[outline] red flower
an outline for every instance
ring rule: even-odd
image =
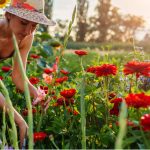
[[[57,99],[57,106],[61,106],[65,105],[68,106],[70,104],[74,104],[74,99],[70,98],[72,99],[63,98],[65,97],[61,97]]]
[[[0,80],[3,80],[3,78],[4,77],[0,76]]]
[[[68,80],[68,77],[67,76],[63,76],[65,77],[58,78],[54,81],[57,83],[63,83],[63,82]]]
[[[64,70],[60,70],[61,73],[65,75],[68,75],[70,73],[68,71]]]
[[[117,104],[122,102],[123,101],[122,98],[117,98],[110,100],[110,104],[111,103]]]
[[[87,51],[83,50],[76,50],[75,53],[76,54],[79,56],[87,55],[89,53]]]
[[[118,105],[114,105],[114,107],[109,111],[110,115],[113,115],[118,116],[119,114],[119,106]]]
[[[48,92],[48,87],[46,86],[40,86],[40,89],[44,90],[45,94],[49,93]]]
[[[76,91],[75,89],[70,89],[68,90],[64,90],[60,92],[60,95],[66,98],[71,98],[75,95]]]
[[[79,114],[79,112],[75,110],[73,111],[73,115],[75,115],[75,116]]]
[[[44,132],[35,132],[33,136],[34,136],[34,142],[39,141],[43,141],[47,136],[48,135]]]
[[[119,114],[119,106],[122,101],[122,98],[117,98],[110,100],[110,103],[114,103],[114,105],[112,109],[110,111],[110,115],[114,115],[118,116]]]
[[[115,65],[109,64],[105,64],[101,66],[99,66],[97,67],[95,73],[97,77],[103,76],[116,75],[117,71],[117,67]]]
[[[132,93],[128,95],[125,99],[126,103],[128,106],[129,107],[141,108],[140,107],[146,108],[150,106],[150,96],[143,94],[145,93],[136,94],[132,94]]]
[[[108,96],[109,100],[111,100],[116,97],[116,93],[112,92],[108,94]]]
[[[51,68],[45,68],[44,71],[44,73],[49,74],[53,72],[53,69]]]
[[[22,114],[23,116],[27,116],[28,114],[28,109],[27,108],[23,110]],[[32,108],[32,114],[35,114],[37,112],[36,109],[37,108]]]
[[[140,122],[141,125],[144,131],[150,131],[150,114],[146,114],[142,116]]]
[[[60,106],[64,105],[65,98],[62,97],[57,99],[57,104]]]
[[[94,73],[96,72],[96,68],[98,67],[94,66],[90,66],[92,67],[88,67],[86,70],[87,72]]]
[[[40,80],[36,77],[32,77],[28,80],[32,83],[30,84],[37,84],[39,81]]]
[[[135,128],[133,129],[138,129],[138,126],[133,122],[128,120],[126,121],[128,128],[129,126]],[[119,126],[119,122],[117,120],[116,125]]]
[[[72,110],[69,106],[67,109],[67,110],[70,114],[71,113],[75,116],[76,116],[80,113],[76,110],[73,110],[72,112]]]
[[[128,63],[124,65],[124,70],[123,71],[125,75],[134,74],[135,73],[138,78],[141,74],[142,75],[150,77],[150,62],[143,62],[132,61],[128,62]]]
[[[11,69],[11,67],[9,66],[4,66],[0,69],[4,72],[9,72]]]
[[[36,59],[40,58],[40,56],[36,54],[30,54],[30,57]]]

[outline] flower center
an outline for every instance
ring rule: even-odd
[[[6,0],[0,0],[0,4],[5,4],[6,2]]]

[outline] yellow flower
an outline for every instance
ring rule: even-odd
[[[7,6],[7,4],[11,3],[10,2],[10,0],[0,0],[0,8],[3,8]]]

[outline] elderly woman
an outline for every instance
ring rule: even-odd
[[[43,12],[44,5],[44,1],[42,0],[12,0],[12,2],[10,6],[5,9],[5,18],[0,20],[0,62],[8,58],[13,56],[14,52],[14,48],[12,36],[12,33],[14,33],[16,37],[20,52],[24,67],[26,69],[27,60],[28,54],[32,45],[33,40],[34,38],[34,34],[38,24],[53,25],[56,23],[52,21],[47,19]],[[23,91],[24,89],[23,82],[20,69],[19,70],[19,65],[17,60],[15,56],[14,58],[13,57],[14,61],[12,72],[12,80],[18,89],[22,90]],[[20,146],[22,145],[28,126],[25,121],[19,113],[14,109],[14,115],[15,121],[19,128],[20,134]],[[36,99],[38,95],[37,89],[28,81],[30,93],[33,98]],[[5,101],[5,97],[0,93],[0,107],[3,108],[4,106],[9,109]]]

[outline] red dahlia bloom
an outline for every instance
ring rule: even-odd
[[[76,91],[75,89],[70,89],[68,90],[64,90],[60,92],[60,95],[66,98],[71,98],[75,95]]]
[[[138,78],[141,74],[142,75],[150,77],[150,62],[141,62],[135,61],[131,61],[129,62],[128,63],[124,65],[124,67],[123,71],[125,75],[134,74],[135,73]]]
[[[122,98],[117,98],[110,100],[110,103],[114,103],[114,105],[112,109],[110,111],[110,115],[114,115],[118,116],[119,114],[119,106],[122,101]]]
[[[9,72],[11,69],[11,67],[9,66],[4,66],[0,69],[4,72]]]
[[[122,102],[124,100],[121,98],[117,98],[110,100],[110,104],[111,103],[117,104]]]
[[[94,66],[90,66],[92,67],[88,67],[86,70],[87,72],[94,73],[96,72],[96,68],[98,67]]]
[[[109,111],[110,115],[113,115],[118,116],[119,114],[119,105],[114,105],[114,107]]]
[[[103,76],[116,75],[117,71],[117,67],[115,65],[111,64],[103,64],[102,66],[98,66],[96,69],[95,73],[97,77]]]
[[[62,97],[57,99],[57,104],[60,106],[64,105],[65,98]]]
[[[0,80],[3,80],[3,78],[4,77],[0,76]]]
[[[53,72],[53,69],[51,68],[45,68],[44,71],[44,73],[49,74]]]
[[[89,53],[87,51],[83,50],[75,50],[75,54],[77,54],[79,56],[87,55]]]
[[[55,83],[63,83],[63,82],[68,80],[68,77],[67,76],[63,76],[65,77],[57,78],[55,81]]]
[[[128,95],[125,99],[126,103],[128,106],[129,107],[140,108],[141,107],[146,108],[150,106],[150,96],[143,94],[145,93],[135,94],[132,93]]]
[[[73,98],[69,99],[62,97],[61,97],[57,99],[57,106],[63,106],[65,104],[67,106],[69,106],[69,104],[74,104],[74,99]]]
[[[33,134],[34,138],[34,142],[39,141],[40,141],[44,140],[47,136],[48,135],[44,132],[36,132]]]
[[[39,82],[39,78],[35,77],[32,77],[28,80],[32,83],[30,84],[37,84]]]
[[[30,54],[30,57],[36,59],[40,58],[40,56],[36,54]]]
[[[142,116],[140,122],[141,125],[144,131],[150,131],[150,114],[146,114]]]
[[[65,75],[68,75],[70,73],[68,71],[64,70],[60,70],[61,73]]]

